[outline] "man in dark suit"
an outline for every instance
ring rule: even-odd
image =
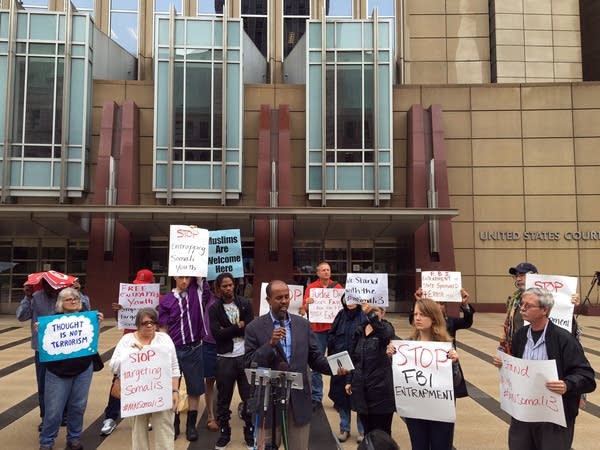
[[[290,300],[288,284],[279,280],[274,280],[269,283],[266,289],[266,296],[270,306],[270,312],[254,320],[246,326],[245,341],[245,359],[247,367],[254,363],[261,367],[301,373],[303,378],[303,390],[292,389],[290,397],[290,408],[287,418],[288,449],[293,450],[308,450],[309,427],[312,414],[311,392],[307,372],[308,367],[326,375],[332,374],[327,360],[319,350],[316,338],[310,327],[310,323],[301,317],[287,312]],[[338,374],[348,373],[343,369],[339,369]],[[270,433],[266,432],[267,440],[270,440]]]

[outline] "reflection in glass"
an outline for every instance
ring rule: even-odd
[[[370,17],[374,8],[378,8],[378,13],[380,17],[394,17],[394,0],[368,0],[367,14]]]
[[[137,13],[123,12],[113,12],[111,14],[111,21],[110,25],[111,31],[111,38],[117,42],[130,53],[135,56],[137,56],[138,48],[138,34]]]
[[[48,8],[48,0],[25,0],[21,3],[25,9],[38,10],[47,10]]]
[[[310,14],[310,0],[284,0],[284,13],[283,11],[284,16],[294,15],[309,16]]]
[[[252,14],[261,15],[267,15],[267,0],[241,0],[241,9],[242,15]]]
[[[362,148],[362,115],[361,70],[361,66],[355,65],[348,65],[344,66],[337,66],[337,148],[352,149],[358,149]]]
[[[223,11],[223,6],[224,0],[198,0],[197,10],[199,15],[222,15]]]
[[[306,18],[284,18],[284,36],[286,37],[284,43],[284,57],[288,55],[298,42],[305,33],[306,27]]]
[[[138,0],[112,0],[111,3],[111,10],[116,11],[114,10],[123,11],[138,11]]]
[[[210,64],[202,63],[188,63],[186,69],[186,80],[185,84],[186,94],[186,138],[185,147],[211,147],[211,100],[212,96],[211,89],[211,68]],[[210,159],[210,153],[208,152],[206,161]],[[201,91],[203,95],[197,95]]]
[[[183,11],[182,0],[155,0],[155,6],[154,13],[169,13],[171,5],[174,5],[175,7],[176,14],[180,15]]]
[[[246,33],[252,40],[262,54],[266,57],[267,53],[267,17],[244,17],[244,30]]]
[[[352,0],[327,0],[326,7],[326,13],[327,17],[352,17]]]

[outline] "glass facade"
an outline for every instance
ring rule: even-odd
[[[393,60],[392,53],[391,25],[389,21],[379,21],[375,40],[373,22],[339,21],[326,23],[326,42],[322,45],[321,22],[309,22],[307,69],[307,192],[316,193],[323,189],[328,193],[373,193],[375,189],[375,173],[379,173],[378,188],[380,193],[392,192],[392,105],[391,101]],[[321,59],[322,46],[326,52],[324,69]],[[323,167],[323,133],[325,137],[325,167]],[[322,170],[326,170],[326,186],[322,186]],[[325,102],[325,117],[323,118],[323,102]],[[377,50],[373,48],[377,41]]]
[[[240,20],[231,20],[227,22],[226,76],[227,84],[223,90],[223,22],[217,19],[203,18],[175,18],[175,42],[169,43],[169,18],[158,17],[155,41],[156,68],[155,75],[155,143],[154,188],[158,193],[171,189],[174,195],[194,193],[220,193],[222,188],[222,165],[225,164],[225,188],[228,193],[239,193],[241,188],[242,142],[241,125],[242,121],[241,24]],[[169,89],[170,46],[174,52],[172,93]],[[226,129],[222,130],[224,92],[226,100]],[[170,163],[172,168],[171,178],[173,183],[169,187],[167,172]],[[173,117],[168,117],[169,98],[172,98]],[[226,137],[223,143],[223,131]],[[223,146],[226,150],[223,156]]]
[[[284,39],[283,43],[284,53],[285,58],[295,46],[305,33],[307,20],[310,19],[310,0],[284,0],[283,5],[283,27]]]
[[[138,21],[138,8],[139,10],[138,0],[110,0],[110,37],[117,42],[130,53],[136,57],[138,53],[138,41],[139,43],[138,32],[139,28]]]
[[[326,0],[326,16],[333,18],[353,18],[353,0]]]
[[[268,52],[268,9],[267,0],[241,0],[241,14],[243,21],[243,26],[244,30],[262,54],[267,58]]]
[[[71,0],[71,3],[74,5],[78,12],[87,13],[89,13],[91,17],[94,17],[95,0]]]
[[[2,167],[0,179],[13,195],[55,196],[60,191],[62,182],[69,195],[79,196],[85,187],[85,168],[90,128],[88,122],[90,114],[92,87],[91,79],[93,22],[86,15],[72,15],[71,57],[65,62],[66,15],[50,13],[19,12],[17,17],[16,46],[12,84],[13,97],[11,104],[7,103],[6,88],[2,89],[0,101],[3,106],[0,116],[0,142],[7,142],[10,148],[0,153]],[[1,85],[11,90],[11,80],[8,76],[8,27],[0,24],[0,77]],[[10,111],[9,129],[4,129],[5,110]],[[1,12],[0,23],[7,24],[8,13]],[[70,68],[68,73],[69,85],[65,86],[65,67]],[[61,135],[67,129],[67,136]]]

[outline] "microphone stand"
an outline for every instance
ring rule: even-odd
[[[579,308],[579,313],[577,317],[581,314],[587,315],[587,311],[586,304],[591,306],[591,302],[589,298],[590,295],[593,289],[598,283],[598,279],[600,275],[600,271],[596,271],[592,279],[590,287],[584,299],[580,305]]]

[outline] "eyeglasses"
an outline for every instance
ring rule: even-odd
[[[525,303],[521,303],[520,305],[520,309],[523,310],[527,310],[533,308],[541,308],[541,306],[532,304]]]
[[[145,321],[141,322],[142,327],[143,326],[147,326],[150,325],[154,326],[158,323],[154,321]]]
[[[64,299],[63,302],[79,303],[80,301],[80,299],[74,298],[66,298],[68,299]]]

